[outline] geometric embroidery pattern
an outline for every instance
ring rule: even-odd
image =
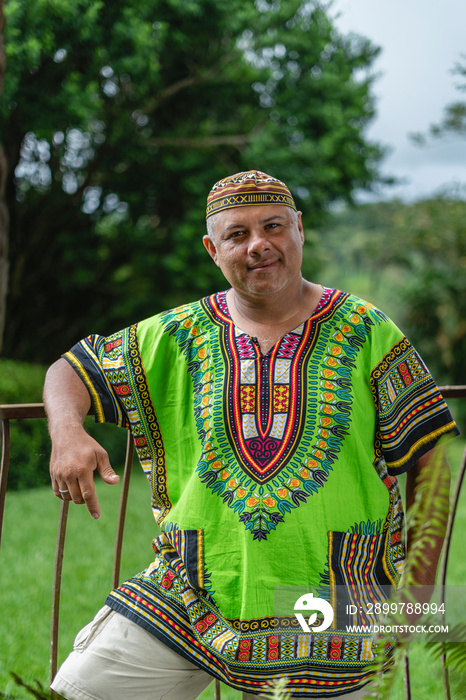
[[[325,686],[325,695],[338,694],[343,688],[346,692],[370,675],[367,665],[373,659],[372,640],[369,634],[337,633],[333,629],[316,635],[301,634],[294,618],[275,618],[275,625],[261,624],[261,620],[251,621],[250,627],[242,632],[220,614],[213,601],[198,596],[195,590],[187,588],[186,581],[174,572],[166,559],[160,554],[147,571],[130,579],[108,596],[106,603],[114,609],[124,611],[125,616],[131,617],[127,610],[134,610],[138,623],[160,638],[169,646],[175,645],[177,651],[200,667],[232,686],[244,690],[260,690],[263,686],[266,672],[268,681],[283,674],[283,664],[286,663],[290,673],[290,686],[298,694],[304,687],[306,694],[310,693],[313,685]],[[339,662],[332,668],[331,683],[325,669],[330,662]],[[292,635],[288,629],[291,620],[295,630]],[[217,659],[208,651],[209,647],[215,649]],[[240,673],[242,668],[248,668],[247,676]],[[366,643],[361,645],[361,637]]]
[[[238,329],[229,316],[225,291],[203,299],[199,305],[188,305],[161,315],[161,322],[167,332],[174,337],[187,357],[187,365],[193,376],[196,416],[202,409],[201,400],[213,393],[223,396],[225,410],[212,415],[205,411],[205,419],[198,422],[199,436],[204,438],[205,448],[196,468],[200,479],[230,507],[238,513],[239,519],[258,541],[263,540],[284,521],[286,514],[303,504],[326,483],[350,426],[352,397],[351,378],[357,356],[365,342],[372,326],[387,318],[382,313],[356,300],[347,312],[349,294],[325,288],[322,298],[311,318],[283,337],[267,355],[263,355],[256,340]],[[203,323],[210,328],[207,364],[209,368],[207,385],[192,355],[192,341],[201,339]],[[187,338],[186,325],[197,332]]]
[[[246,384],[241,386],[241,413],[254,413],[256,409],[256,389],[254,385],[248,385]]]
[[[373,396],[378,411],[379,427],[377,455],[380,459],[383,455],[391,473],[403,471],[410,466],[413,457],[421,446],[434,445],[440,436],[454,429],[455,425],[451,420],[446,422],[444,418],[448,413],[448,409],[433,379],[416,351],[407,338],[398,341],[371,372],[370,383]],[[429,422],[428,434],[422,425]]]

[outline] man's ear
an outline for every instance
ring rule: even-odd
[[[207,251],[218,267],[217,256],[217,252],[216,247],[210,236],[206,235],[204,235],[203,240],[204,245]]]
[[[297,219],[298,229],[301,238],[302,244],[304,247],[305,240],[304,231],[302,221],[302,212],[298,211],[297,213],[298,217]]]

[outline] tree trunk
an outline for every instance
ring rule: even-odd
[[[0,355],[2,351],[5,325],[6,307],[6,301],[8,286],[8,253],[9,231],[9,215],[8,208],[5,196],[8,167],[6,156],[2,145],[0,143]],[[4,0],[0,0],[0,97],[2,95],[6,68],[5,29]]]

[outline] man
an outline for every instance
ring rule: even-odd
[[[383,313],[356,297],[309,282],[300,275],[304,238],[301,216],[286,185],[262,172],[251,171],[230,176],[216,184],[208,196],[206,249],[232,286],[226,291],[158,315],[106,338],[90,335],[50,368],[44,392],[52,439],[51,478],[56,496],[86,504],[93,517],[101,515],[91,475],[96,468],[108,484],[117,481],[104,450],[81,428],[91,404],[97,419],[131,427],[140,462],[151,484],[153,513],[163,533],[154,540],[155,561],[146,570],[112,592],[94,621],[78,635],[73,652],[60,671],[52,687],[66,698],[194,700],[213,677],[255,696],[264,692],[265,683],[286,676],[294,697],[363,697],[374,652],[370,634],[350,631],[346,625],[371,623],[367,611],[348,615],[348,592],[356,581],[370,601],[382,600],[387,588],[398,583],[403,563],[403,510],[396,474],[409,470],[409,491],[439,437],[457,429],[426,367],[410,343]],[[332,602],[335,615],[331,626],[317,633],[303,633],[292,608],[277,613],[275,593],[285,586],[297,591],[314,591],[323,603]],[[423,582],[432,582],[435,561]]]

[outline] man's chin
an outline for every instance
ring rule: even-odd
[[[261,282],[257,281],[255,284],[250,283],[244,286],[244,288],[236,290],[241,294],[242,293],[248,296],[257,297],[268,297],[279,294],[283,291],[285,285],[280,285],[275,282],[265,281]]]

